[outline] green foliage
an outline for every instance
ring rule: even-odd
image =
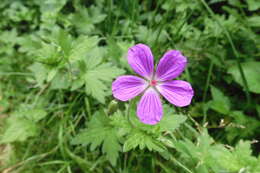
[[[144,150],[142,149],[146,148],[150,151],[155,150],[153,151],[163,152],[166,148],[155,139],[151,136],[141,131],[136,130],[132,130],[130,134],[128,135],[127,139],[124,144],[123,151],[126,152],[132,149],[135,149],[138,145],[139,147],[139,149]]]
[[[72,37],[65,32],[61,30],[54,33],[54,38],[52,38],[51,43],[42,43],[41,49],[37,50],[35,54],[40,63],[35,63],[30,66],[30,70],[34,72],[36,80],[39,86],[43,85],[44,81],[51,82],[51,89],[68,89],[71,85],[71,90],[75,90],[81,88],[84,84],[86,93],[92,96],[102,103],[106,102],[105,101],[105,97],[109,88],[107,84],[111,83],[112,79],[119,75],[123,73],[124,71],[112,65],[114,64],[104,62],[104,55],[105,47],[97,47],[98,41],[99,41],[97,37],[90,37],[84,36],[80,37],[73,41],[72,42]]]
[[[33,109],[31,110],[19,111],[12,114],[6,121],[6,129],[2,136],[1,137],[0,143],[8,143],[18,141],[24,141],[31,137],[35,136],[40,133],[39,132],[39,127],[37,126],[37,122],[44,118],[47,114],[44,110],[40,109]]]
[[[171,139],[164,135],[164,133],[169,133],[173,132],[186,120],[185,116],[181,115],[172,115],[172,111],[170,111],[169,107],[165,107],[168,111],[162,121],[155,126],[151,126],[145,125],[139,122],[135,116],[133,119],[128,119],[126,114],[125,117],[121,112],[117,112],[110,116],[107,115],[103,112],[96,112],[90,122],[87,124],[88,128],[84,129],[72,140],[72,144],[90,145],[90,151],[94,151],[97,147],[102,146],[102,152],[105,154],[112,165],[116,165],[116,161],[122,148],[119,142],[123,144],[123,152],[127,152],[134,149],[138,147],[142,150],[147,149],[150,151],[156,151],[160,153],[167,151],[166,146],[173,147],[172,145]]]
[[[230,103],[229,98],[224,95],[221,91],[213,86],[211,86],[211,92],[213,99],[213,100],[209,102],[211,108],[216,111],[223,114],[228,114],[231,108],[229,107],[231,107]]]
[[[106,91],[111,88],[109,87],[107,87],[104,82],[111,82],[113,78],[123,73],[123,71],[115,67],[111,66],[111,64],[109,63],[100,64],[96,66],[93,67],[93,63],[90,63],[91,59],[90,61],[86,63],[86,65],[88,69],[84,77],[85,79],[85,85],[86,93],[91,94],[91,95],[102,103],[106,102],[105,101]]]
[[[191,0],[141,1],[135,0],[113,1],[54,0],[40,1],[2,0],[0,4],[0,154],[0,172],[56,173],[111,172],[129,172],[210,173],[259,173],[259,145],[258,141],[260,130],[260,115],[259,42],[259,0],[240,1],[236,0]],[[134,74],[128,63],[126,57],[128,48],[137,43],[144,43],[151,46],[156,63],[164,52],[171,49],[178,49],[187,57],[189,62],[185,71],[178,79],[190,82],[196,94],[190,106],[183,108],[177,108],[165,100],[163,101],[164,115],[159,124],[151,126],[141,123],[136,115],[136,106],[140,97],[129,102],[113,101],[111,90],[111,83],[118,76],[124,74]]]
[[[248,7],[248,8],[250,11],[254,11],[260,8],[260,4],[259,1],[253,0],[249,0],[247,1]]]
[[[230,141],[234,140],[235,138],[240,137],[247,138],[251,136],[254,136],[254,134],[260,132],[260,128],[259,123],[257,120],[257,119],[250,117],[242,112],[240,111],[234,111],[229,114],[233,119],[232,123],[226,129],[227,132],[228,130],[227,139]]]
[[[92,151],[102,144],[102,151],[107,157],[111,164],[115,166],[116,165],[116,161],[118,157],[121,147],[120,147],[116,131],[113,127],[109,125],[109,118],[102,112],[98,112],[97,115],[96,113],[90,122],[89,121],[88,128],[82,131],[73,139],[72,144],[78,144],[89,145],[90,143],[90,150]]]
[[[250,91],[256,93],[260,94],[260,78],[259,74],[260,72],[259,65],[260,67],[260,62],[249,61],[251,62],[246,62],[242,64],[242,68],[246,77],[246,78],[249,88]],[[240,75],[239,76],[239,71],[237,66],[235,64],[228,69],[228,72],[232,74],[236,82],[243,86],[242,81],[242,79]]]
[[[101,9],[95,6],[91,6],[90,8],[83,8],[82,6],[78,6],[77,9],[76,13],[70,15],[68,18],[71,23],[71,25],[75,27],[78,33],[83,34],[90,34],[98,31],[95,31],[95,24],[102,23],[100,22],[104,21],[107,15],[103,13]]]
[[[230,150],[224,145],[215,143],[213,139],[210,137],[206,131],[202,131],[204,132],[197,138],[197,143],[196,145],[188,139],[182,141],[178,141],[174,143],[177,150],[181,152],[183,158],[185,158],[186,162],[194,166],[197,173],[198,172],[234,172],[245,171],[257,173],[260,169],[259,164],[259,159],[251,155],[250,141],[240,141],[235,148]]]
[[[170,139],[166,136],[165,137],[164,133],[171,133],[178,129],[181,124],[185,122],[186,118],[185,116],[174,113],[171,110],[167,105],[164,109],[165,113],[163,119],[157,124],[153,126],[143,124],[135,117],[129,120],[133,122],[133,125],[130,131],[128,126],[124,131],[128,131],[127,139],[124,144],[123,151],[126,151],[125,152],[138,147],[142,150],[146,148],[151,151],[163,152],[167,151],[165,145],[169,147],[172,147],[172,143]],[[135,113],[135,108],[133,111],[133,116]]]

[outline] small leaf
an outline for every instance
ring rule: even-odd
[[[166,150],[165,146],[158,141],[160,140],[157,140],[151,136],[140,130],[136,129],[133,129],[130,134],[127,136],[127,140],[125,142],[123,147],[123,151],[126,152],[130,150],[134,149],[139,146],[139,147],[141,150],[145,148],[146,148],[151,151],[154,150],[154,151],[163,152]]]
[[[33,121],[27,119],[15,117],[11,117],[7,119],[7,126],[6,130],[1,138],[0,143],[8,143],[16,141],[24,141],[29,137],[35,136],[37,134],[38,130],[37,126],[36,125]]]
[[[220,113],[224,114],[228,114],[230,110],[230,102],[228,97],[224,95],[224,93],[220,90],[213,86],[211,86],[211,92],[213,99],[213,100],[209,102],[210,107],[214,110]]]
[[[79,79],[74,80],[71,87],[71,91],[72,91],[76,90],[80,88],[84,85],[85,81],[85,80],[81,78],[77,78]]]
[[[58,71],[58,69],[56,68],[51,69],[48,73],[47,80],[47,82],[50,82],[52,79],[53,81],[53,79],[57,73]]]
[[[116,162],[119,155],[119,152],[121,148],[120,144],[119,144],[115,129],[111,129],[110,131],[107,131],[107,134],[104,140],[104,142],[102,148],[103,153],[106,153],[106,155],[108,159],[114,167],[116,164]]]
[[[227,138],[230,142],[231,141],[237,137],[249,137],[254,135],[259,129],[259,124],[258,120],[245,114],[241,111],[234,111],[230,112],[229,116],[233,118],[232,125],[228,126],[225,130],[229,132],[227,134]]]
[[[101,112],[98,114],[93,116],[93,117],[89,123],[89,127],[80,132],[72,141],[72,144],[77,145],[75,144],[90,145],[90,150],[92,151],[96,149],[98,147],[102,145],[102,151],[113,166],[117,165],[116,164],[117,159],[119,155],[119,151],[121,150],[121,147],[118,140],[117,133],[116,129],[112,126],[108,125],[111,120],[103,113]]]
[[[27,138],[32,137],[37,135],[39,131],[37,124],[37,122],[46,117],[47,113],[42,109],[30,109],[28,110],[15,112],[7,119],[7,123],[5,132],[4,133],[1,137],[0,143],[6,143],[18,141],[25,141]]]
[[[105,96],[107,95],[105,91],[106,91],[107,88],[105,84],[96,77],[94,73],[90,74],[88,72],[85,76],[85,87],[86,93],[91,95],[100,102],[103,103],[105,102]]]
[[[241,64],[242,66],[243,71],[245,75],[246,80],[250,91],[259,94],[260,92],[260,67],[260,62],[252,61],[250,62],[246,62]],[[228,73],[232,74],[233,77],[237,83],[244,87],[244,85],[238,68],[237,65],[233,65],[228,69]]]
[[[173,132],[175,129],[179,128],[180,125],[185,122],[187,118],[185,116],[176,114],[172,114],[167,116],[166,115],[164,116],[158,125],[160,126],[160,131],[169,131]]]
[[[260,16],[250,16],[252,17],[248,17],[247,21],[250,26],[253,27],[260,27]]]
[[[249,11],[254,11],[260,8],[260,2],[257,0],[247,0],[246,3],[247,1]]]
[[[48,71],[43,65],[44,64],[37,63],[35,63],[30,66],[29,67],[29,71],[30,69],[33,73],[37,83],[38,83],[39,86],[42,86],[47,77]]]
[[[70,84],[70,80],[69,80],[70,78],[68,74],[66,73],[57,73],[51,83],[51,89],[66,89],[68,88]]]
[[[97,37],[89,37],[85,36],[78,38],[74,43],[73,41],[72,50],[70,52],[69,57],[69,61],[72,63],[79,60],[86,58],[87,53],[93,49],[97,44],[99,40],[98,39]]]
[[[87,71],[85,75],[85,85],[86,93],[91,95],[95,98],[102,103],[106,102],[105,101],[105,97],[107,94],[106,92],[108,89],[104,82],[111,82],[113,78],[123,73],[124,71],[115,67],[108,63],[104,64],[102,64],[96,67],[92,70]]]
[[[30,109],[32,110],[27,110],[19,113],[20,115],[21,116],[22,116],[31,120],[34,122],[37,122],[41,120],[45,117],[47,116],[47,112],[42,109]]]

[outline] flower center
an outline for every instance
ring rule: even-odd
[[[150,83],[151,86],[156,86],[157,85],[157,81],[155,80],[151,80]]]

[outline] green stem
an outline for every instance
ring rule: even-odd
[[[87,118],[90,119],[91,119],[92,115],[91,111],[91,107],[89,101],[87,97],[85,97],[85,103],[87,114]]]
[[[129,123],[133,128],[134,126],[132,122],[131,123],[130,114],[130,110],[132,106],[133,100],[130,100],[129,103],[127,110],[127,118]]]
[[[206,102],[207,92],[209,87],[210,79],[212,72],[214,64],[212,60],[211,59],[209,69],[207,77],[206,83],[203,94],[203,124],[205,123],[207,118],[207,114],[205,108],[205,100]]]
[[[124,164],[123,162],[124,165],[123,170],[126,170],[127,168],[128,154],[129,153],[124,153]]]
[[[182,168],[187,172],[189,173],[193,173],[193,172],[180,162],[177,160],[172,156],[171,155],[171,160],[176,163],[176,164]]]

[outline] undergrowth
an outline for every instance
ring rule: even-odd
[[[130,173],[134,172],[191,173],[260,173],[259,143],[260,125],[260,65],[259,58],[260,41],[259,34],[260,30],[259,1],[255,0],[240,1],[236,0],[168,0],[149,1],[127,0],[118,1],[108,0],[93,1],[73,0],[54,0],[40,1],[2,0],[0,4],[0,143],[0,170],[4,173],[48,173],[115,172]],[[111,83],[118,75],[134,73],[127,64],[126,55],[127,49],[137,43],[144,43],[151,47],[157,62],[165,51],[171,49],[179,49],[188,59],[188,67],[180,78],[189,82],[195,90],[195,96],[191,105],[184,108],[177,108],[164,102],[164,116],[161,122],[153,126],[143,124],[135,117],[137,99],[126,102],[119,102],[113,99],[111,91]]]

